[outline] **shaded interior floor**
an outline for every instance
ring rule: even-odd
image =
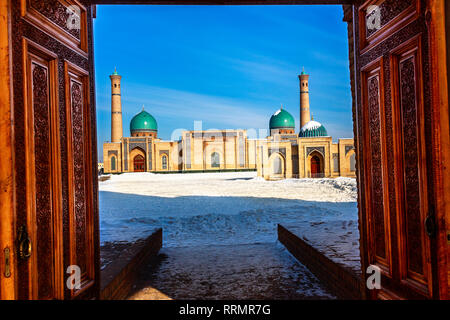
[[[253,299],[257,300],[270,299],[286,300],[317,299],[334,299],[333,295],[327,291],[315,276],[304,266],[297,261],[282,245],[278,243],[271,243],[244,245],[204,246],[163,248],[157,258],[150,261],[143,267],[128,299],[201,299]]]

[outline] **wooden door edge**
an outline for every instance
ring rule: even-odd
[[[0,210],[1,214],[0,227],[0,299],[4,300],[16,299],[16,264],[15,245],[14,247],[15,229],[14,170],[13,117],[12,71],[11,26],[11,1],[0,1],[0,137],[0,148],[2,156],[2,165],[0,168]],[[9,248],[9,277],[6,271],[6,260],[5,249]]]

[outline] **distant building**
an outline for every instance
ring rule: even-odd
[[[300,127],[299,135],[295,134],[295,121],[293,116],[282,108],[273,114],[270,120],[270,135],[267,139],[258,141],[257,154],[257,165],[258,175],[266,179],[336,177],[340,176],[355,177],[356,163],[354,145],[354,139],[339,139],[337,143],[333,143],[332,137],[328,135],[326,128],[320,123],[311,118],[309,99],[309,75],[303,71],[299,76],[300,94]]]
[[[355,176],[355,155],[353,139],[339,139],[337,143],[333,143],[324,126],[310,118],[308,81],[310,77],[303,71],[299,77],[300,83],[300,120],[301,126],[299,134],[295,134],[295,119],[291,114],[282,108],[273,114],[269,122],[270,135],[265,139],[248,139],[246,130],[183,131],[179,141],[164,141],[158,138],[158,128],[156,119],[144,109],[132,118],[130,125],[131,137],[123,137],[120,81],[121,77],[116,71],[110,76],[112,93],[111,106],[111,141],[103,144],[104,173],[139,172],[201,171],[228,170],[257,170],[259,176],[269,179],[280,179],[289,178]]]

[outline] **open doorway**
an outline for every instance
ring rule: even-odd
[[[289,299],[332,298],[336,297],[277,241],[277,223],[304,233],[313,231],[321,241],[321,250],[346,251],[335,244],[337,240],[351,247],[350,260],[359,255],[358,247],[350,245],[358,239],[355,169],[351,170],[350,155],[354,150],[347,30],[341,6],[225,6],[98,6],[95,23],[97,103],[99,158],[103,158],[104,176],[110,177],[99,183],[100,232],[104,256],[111,256],[113,248],[122,249],[125,243],[132,245],[158,227],[163,228],[163,246],[158,267],[151,267],[133,296],[137,298],[265,298]],[[119,171],[110,170],[110,155],[121,154],[118,165]],[[226,270],[235,268],[235,285],[230,285]],[[190,290],[173,279],[180,279],[181,273]],[[316,22],[327,15],[327,26]],[[303,30],[302,40],[297,42],[297,30]],[[114,262],[104,258],[103,267]],[[263,290],[264,286],[275,288],[270,292]]]
[[[350,62],[355,143],[334,143],[326,139],[332,129],[319,113],[314,124],[310,108],[301,108],[299,117],[292,112],[289,101],[272,113],[269,138],[253,152],[257,172],[263,180],[282,187],[285,181],[276,176],[280,172],[278,162],[272,171],[268,158],[279,153],[282,160],[281,173],[288,179],[304,178],[311,168],[305,159],[316,151],[324,156],[324,174],[334,176],[353,172],[361,186],[358,190],[361,255],[360,278],[365,280],[367,269],[377,270],[381,275],[381,289],[364,289],[368,297],[385,299],[408,298],[446,298],[448,291],[448,239],[448,173],[445,169],[449,161],[448,93],[445,55],[449,53],[445,26],[447,13],[444,1],[374,1],[354,2],[344,7]],[[2,135],[1,148],[5,155],[0,174],[5,188],[1,195],[2,217],[0,238],[2,267],[0,299],[86,299],[98,297],[100,289],[99,230],[105,230],[105,220],[99,227],[97,167],[116,178],[133,169],[129,154],[113,148],[102,155],[105,166],[97,162],[96,123],[96,100],[94,58],[93,21],[96,3],[136,3],[141,1],[90,0],[15,1],[7,0],[0,4],[0,49],[1,131]],[[205,136],[202,129],[200,136],[194,132],[161,142],[160,148],[145,156],[145,171],[165,168],[164,153],[169,150],[178,150],[167,155],[167,172],[176,171],[180,159],[197,157],[205,162],[182,161],[178,170],[212,170],[212,152],[220,153],[220,167],[235,160],[235,166],[246,165],[247,158],[239,156],[240,143],[249,139],[235,131],[232,136],[208,133],[209,149],[203,154],[197,154],[182,144],[191,146]],[[138,130],[130,130],[126,151],[138,147],[147,153],[149,149],[142,139],[158,139],[157,129],[150,114],[144,108],[136,119]],[[302,140],[318,133],[321,143],[294,148],[288,135],[293,133],[292,120],[309,118],[311,122],[298,124]],[[306,72],[297,69],[301,101],[308,101],[315,74],[306,62]],[[67,285],[65,270],[70,266],[78,266],[81,276],[80,288]],[[114,100],[120,99],[120,75],[109,66],[103,75],[113,80]],[[214,144],[235,137],[235,157],[229,156]],[[132,218],[128,220],[114,220],[112,226],[122,226],[129,222],[143,221],[147,230],[149,220]],[[270,205],[293,189],[282,189],[268,201]],[[162,188],[156,196],[170,198],[172,190]],[[229,182],[252,181],[253,177],[234,177]],[[245,118],[241,107],[222,116],[238,114]],[[256,96],[276,94],[275,86]],[[117,121],[121,116],[120,110],[108,110]],[[115,144],[120,124],[110,137]],[[226,77],[226,73],[217,73],[215,80]],[[295,201],[315,188],[307,188]],[[294,246],[292,252],[300,256],[301,250]],[[259,2],[234,0],[236,4]],[[243,89],[253,81],[239,83]],[[293,233],[282,232],[289,240]],[[243,70],[256,70],[253,64]],[[312,183],[320,185],[322,181],[316,178]],[[108,32],[119,30],[113,25]],[[105,96],[112,99],[109,90]]]

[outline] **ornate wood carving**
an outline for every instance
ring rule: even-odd
[[[73,200],[73,179],[68,176],[73,170],[69,167],[73,160],[70,154],[68,134],[71,130],[71,122],[67,123],[70,99],[66,96],[70,87],[65,81],[64,61],[85,72],[94,68],[89,59],[93,59],[92,52],[86,48],[92,45],[91,39],[87,37],[88,30],[92,30],[91,7],[82,8],[82,19],[86,24],[81,26],[80,39],[62,29],[49,15],[45,16],[27,0],[7,1],[10,8],[7,30],[13,30],[5,36],[6,41],[10,40],[11,65],[7,67],[11,71],[12,91],[14,98],[10,119],[14,119],[13,138],[8,140],[14,141],[14,188],[15,196],[14,220],[17,227],[28,224],[33,246],[32,256],[26,261],[17,261],[14,283],[16,297],[20,299],[32,299],[49,297],[53,299],[69,299],[75,296],[66,288],[66,270],[69,265],[73,264],[71,242],[75,237],[70,215],[73,211],[70,207]],[[87,178],[85,189],[89,199],[85,207],[89,215],[87,223],[89,230],[84,235],[89,243],[87,250],[90,256],[89,275],[90,279],[95,279],[95,283],[89,287],[83,285],[83,289],[77,292],[79,298],[93,298],[97,295],[99,288],[98,274],[99,270],[98,214],[96,194],[97,190],[95,170],[97,166],[95,139],[86,138],[84,145],[86,158],[85,162]],[[43,146],[35,140],[43,141],[45,133],[40,131],[35,135],[35,120],[39,122],[44,121],[44,113],[35,113],[33,91],[41,81],[37,69],[34,82],[31,62],[47,69],[48,124],[49,152],[40,153],[39,149]],[[47,154],[51,172],[48,184],[51,188],[51,217],[46,216],[44,202],[40,200],[40,192],[46,192],[43,175],[46,169],[44,159],[34,159],[41,156]],[[95,109],[91,103],[86,105],[84,129],[89,133],[95,131]],[[43,236],[47,231],[45,219],[52,219],[52,243]],[[93,100],[94,94],[93,85],[83,89],[85,101]],[[48,268],[47,260],[43,260],[42,256],[50,243],[54,249],[47,252],[47,257],[53,260],[53,270]],[[52,280],[52,291],[43,288],[46,284],[38,276],[42,276]],[[64,4],[80,4],[77,0],[60,0]],[[42,223],[36,222],[41,213]],[[49,252],[55,256],[50,257]],[[86,45],[85,51],[82,44]]]
[[[425,159],[426,139],[424,122],[427,121],[422,99],[427,97],[421,93],[423,88],[421,51],[422,36],[418,35],[394,51],[391,61],[393,68],[393,83],[394,87],[393,94],[396,98],[393,102],[393,109],[398,120],[396,130],[398,137],[396,142],[401,152],[401,161],[398,165],[399,173],[399,202],[402,208],[402,214],[399,220],[399,241],[403,262],[400,269],[400,273],[407,285],[425,295],[430,295],[430,281],[431,267],[427,258],[431,255],[429,239],[424,230],[424,224],[428,210],[428,191],[430,187],[427,180],[429,168]]]
[[[426,6],[428,2],[419,0],[413,1],[409,8],[404,0],[393,3],[387,1],[367,1],[358,8],[360,19],[355,22],[356,51],[356,82],[357,88],[356,129],[358,160],[358,178],[360,209],[360,223],[363,227],[361,235],[362,263],[363,271],[375,261],[382,266],[382,288],[381,292],[367,291],[368,296],[372,298],[380,297],[425,298],[431,297],[431,274],[430,257],[434,256],[430,249],[430,242],[424,231],[424,220],[428,211],[429,196],[433,193],[430,183],[434,179],[430,173],[433,169],[428,162],[435,152],[430,144],[432,130],[432,112],[423,112],[424,108],[432,110],[430,90],[431,76]],[[379,98],[381,102],[379,109],[381,129],[381,161],[382,183],[377,180],[381,177],[377,172],[377,150],[372,146],[374,142],[378,144],[374,131],[378,131],[376,118],[372,117],[369,102],[369,92],[370,80],[376,73],[380,74],[378,86],[380,90]],[[368,35],[365,22],[361,17],[361,12],[365,12],[368,6],[375,3],[390,9],[385,11],[381,29]],[[385,266],[377,245],[383,241],[377,241],[377,225],[371,226],[377,218],[383,216],[372,205],[383,197],[385,243],[389,269]],[[376,185],[381,185],[384,189],[380,195]]]
[[[91,287],[94,283],[95,262],[94,257],[94,243],[91,241],[94,230],[92,211],[92,169],[89,165],[91,161],[88,142],[91,138],[90,134],[90,130],[87,126],[90,122],[88,113],[89,107],[89,99],[86,92],[86,88],[89,88],[88,81],[88,74],[81,69],[67,62],[65,64],[66,98],[67,133],[68,154],[69,210],[70,248],[70,264],[79,266],[81,270],[81,288],[70,290],[73,297],[80,295],[84,291]]]
[[[77,235],[82,235],[86,234],[86,210],[85,169],[84,138],[85,138],[84,125],[84,118],[82,84],[74,81],[72,81],[70,85],[71,95],[72,129],[73,158],[74,180],[74,209],[76,232]],[[86,239],[82,236],[76,236],[76,254],[77,264],[81,269],[83,275],[86,271]]]
[[[408,268],[422,275],[423,271],[422,255],[423,251],[422,240],[420,236],[422,232],[422,221],[420,213],[420,192],[419,188],[420,184],[418,170],[418,137],[417,133],[418,125],[417,118],[415,86],[415,66],[412,56],[400,63],[400,98],[402,111],[403,135],[404,139],[403,148],[404,155],[405,203],[406,201],[405,215],[407,218],[406,231],[407,241]]]
[[[49,88],[48,73],[48,69],[40,65],[32,63],[33,95],[34,124],[35,176],[35,183],[38,188],[36,195],[36,237],[40,245],[36,248],[38,268],[44,270],[48,270],[50,275],[53,271],[53,227],[50,176],[51,178],[51,158],[49,107],[49,99],[48,92]],[[52,277],[43,276],[38,274],[38,297],[41,299],[51,299],[54,293],[53,290]]]
[[[385,103],[384,94],[385,81],[384,83],[383,59],[377,59],[361,71],[362,93],[362,124],[365,128],[364,135],[361,139],[365,150],[364,170],[365,182],[359,187],[363,188],[366,200],[365,207],[365,219],[367,248],[367,263],[376,265],[380,267],[383,275],[390,277],[392,276],[392,268],[391,239],[388,197],[388,187],[386,182],[387,176],[387,157],[385,143],[384,107]]]
[[[78,0],[49,0],[45,1],[37,0],[20,0],[22,15],[28,22],[45,31],[51,33],[51,35],[87,58],[88,47],[87,38],[87,10]]]
[[[383,183],[382,160],[381,122],[380,115],[380,80],[378,74],[368,79],[368,115],[370,135],[371,162],[371,189],[372,193],[371,204],[371,215],[373,222],[372,224],[374,236],[375,254],[381,258],[386,259],[385,224],[384,213],[384,205],[383,192],[384,188]]]
[[[62,297],[62,252],[61,241],[62,234],[60,178],[60,161],[58,115],[56,96],[56,58],[52,53],[29,41],[23,40],[24,63],[24,82],[28,91],[23,104],[25,115],[25,146],[26,204],[27,208],[26,217],[26,223],[18,222],[18,224],[27,226],[32,245],[32,255],[28,261],[30,272],[28,282],[30,298],[39,299],[53,299]],[[47,270],[48,273],[44,275],[40,270]],[[25,286],[25,282],[21,278],[20,282]]]
[[[402,28],[414,20],[418,18],[420,10],[420,0],[373,0],[367,2],[359,8],[359,42],[361,51],[366,51],[370,48],[376,45],[386,37]]]
[[[385,26],[405,10],[411,6],[416,1],[412,0],[386,0],[379,4],[378,4],[380,16],[380,27],[382,28]],[[368,22],[366,25],[366,37],[368,38],[379,30],[375,28],[369,28],[370,24]],[[366,22],[369,17],[370,12],[366,12]],[[374,13],[372,10],[372,16]]]
[[[68,28],[68,22],[71,17],[71,13],[68,9],[67,6],[63,5],[60,1],[56,0],[48,0],[44,1],[40,0],[28,0],[29,6],[35,9],[44,16],[48,19],[53,22],[61,28],[72,35],[79,40],[80,38],[80,30],[76,28]]]

